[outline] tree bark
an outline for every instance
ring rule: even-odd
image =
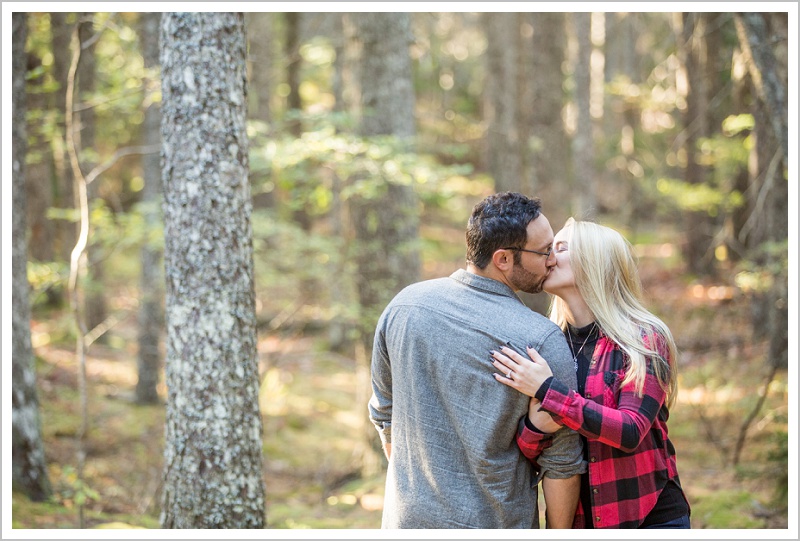
[[[710,87],[708,68],[709,53],[705,37],[708,21],[705,13],[684,13],[683,18],[684,64],[688,88],[686,99],[687,106],[684,120],[686,165],[684,171],[684,180],[689,184],[695,185],[708,183],[711,177],[710,166],[705,165],[700,155],[699,140],[710,136],[711,132],[709,109]],[[696,275],[712,275],[715,268],[712,245],[714,225],[706,212],[701,211],[685,210],[685,242],[682,251],[689,271]]]
[[[788,263],[785,250],[780,247],[788,240],[788,166],[786,148],[782,139],[787,137],[785,111],[789,108],[786,102],[788,75],[788,55],[784,53],[788,32],[788,23],[785,14],[774,14],[762,19],[762,14],[737,15],[737,29],[741,46],[749,65],[749,73],[759,99],[754,103],[755,143],[751,164],[751,180],[754,189],[749,191],[753,200],[752,213],[745,227],[750,259],[769,272],[773,284],[758,293],[751,304],[754,334],[769,341],[768,365],[786,369],[788,364]]]
[[[47,217],[46,212],[53,204],[52,171],[52,153],[45,127],[47,115],[43,114],[41,118],[27,126],[29,143],[27,151],[29,155],[25,175],[26,180],[27,220],[30,235],[28,245],[29,254],[32,260],[44,262],[54,261],[55,230],[52,220]],[[48,99],[51,93],[43,92],[44,74],[29,83],[26,89],[26,106],[28,111],[47,111],[52,109]],[[35,51],[26,51],[28,70],[42,67],[42,60]],[[48,300],[56,304],[60,297],[52,287],[48,293]],[[44,17],[46,14],[35,14],[33,18]]]
[[[486,60],[486,91],[487,101],[486,120],[488,124],[487,139],[488,165],[489,171],[495,182],[495,191],[522,191],[522,175],[521,146],[517,127],[518,113],[517,107],[518,101],[517,72],[518,67],[519,17],[517,13],[490,12],[483,14],[487,41]]]
[[[573,75],[575,83],[575,100],[577,116],[575,133],[572,140],[573,178],[571,193],[572,207],[571,215],[586,216],[589,210],[594,210],[595,200],[593,189],[596,178],[594,163],[593,124],[590,109],[591,87],[591,56],[592,52],[591,29],[592,13],[579,12],[572,14],[578,46]]]
[[[788,109],[786,81],[780,75],[781,68],[771,45],[767,15],[763,13],[736,13],[737,26],[740,37],[740,44],[745,54],[751,58],[750,70],[755,86],[769,113],[769,119],[771,126],[783,152],[783,161],[788,164]]]
[[[569,191],[568,186],[570,157],[569,144],[562,116],[564,106],[563,75],[562,66],[564,62],[566,45],[565,32],[565,15],[561,13],[542,12],[532,14],[533,34],[532,68],[528,83],[533,88],[531,131],[533,139],[531,151],[532,173],[533,180],[531,194],[545,201],[568,201]]]
[[[26,204],[25,181],[26,128],[25,115],[25,80],[26,66],[25,53],[26,13],[12,13],[12,190],[13,194],[12,223],[12,279],[13,283],[12,300],[12,488],[22,492],[35,501],[48,499],[52,491],[47,470],[42,440],[35,370],[30,329],[29,287],[26,268],[27,258]]]
[[[419,276],[419,255],[414,243],[418,236],[418,217],[417,200],[413,187],[389,181],[382,183],[382,195],[374,199],[359,198],[353,201],[356,238],[360,245],[367,248],[359,259],[360,301],[362,308],[372,311],[379,309],[401,288],[417,280]],[[414,96],[408,47],[411,39],[409,14],[367,13],[357,15],[359,27],[358,35],[363,44],[361,75],[362,116],[359,133],[365,137],[391,135],[411,145],[416,134],[414,111]],[[370,338],[367,343],[371,349],[372,342]]]
[[[245,14],[249,46],[248,60],[250,65],[249,74],[250,86],[249,93],[251,98],[249,110],[250,118],[269,124],[272,120],[270,100],[274,83],[272,72],[273,68],[272,52],[273,34],[273,13],[263,12]]]
[[[246,130],[246,87],[244,19],[242,13],[164,13],[161,26],[162,106],[162,164],[164,191],[167,350],[166,374],[168,395],[166,420],[164,480],[161,522],[163,528],[263,528],[265,524],[265,491],[262,460],[262,425],[258,402],[258,376],[250,188],[248,178],[248,142]]]
[[[417,197],[413,188],[390,179],[373,178],[368,180],[377,184],[377,196],[353,196],[349,200],[355,235],[356,262],[358,269],[356,286],[361,315],[360,322],[361,344],[366,365],[360,363],[360,390],[359,403],[365,404],[368,399],[369,359],[373,341],[375,323],[387,302],[403,287],[419,279],[420,261],[417,247],[419,214]],[[362,41],[361,88],[361,111],[360,134],[365,137],[392,136],[408,145],[412,145],[416,130],[414,112],[415,101],[409,52],[411,37],[410,18],[407,13],[362,13],[354,16],[358,26],[358,38]],[[366,455],[364,473],[371,473],[377,464]],[[377,434],[364,417],[366,430],[374,445]],[[381,449],[379,442],[371,448]]]
[[[286,70],[287,82],[289,89],[289,93],[287,99],[287,111],[297,114],[302,112],[302,101],[299,89],[300,83],[300,69],[301,65],[300,44],[300,19],[302,14],[297,12],[287,12],[285,16],[286,33],[284,47],[284,53],[287,60]],[[293,119],[288,124],[288,129],[291,134],[298,138],[302,133],[303,129],[300,119]]]
[[[141,250],[140,306],[138,314],[138,342],[136,400],[140,404],[157,403],[159,399],[157,387],[160,379],[161,363],[160,345],[164,321],[162,305],[164,293],[163,287],[162,256],[161,252],[146,241]],[[142,192],[142,200],[148,228],[163,220],[158,208],[161,197],[161,178],[160,157],[155,154],[145,154],[142,159],[143,176],[145,180]],[[157,13],[144,13],[140,22],[140,33],[144,66],[146,70],[155,70],[159,65],[159,30],[161,15]],[[144,146],[159,145],[161,140],[160,133],[160,102],[151,101],[148,95],[142,130]]]

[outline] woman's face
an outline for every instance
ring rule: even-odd
[[[548,293],[555,295],[561,296],[568,291],[575,288],[574,276],[571,268],[568,239],[570,231],[569,227],[564,227],[554,237],[553,249],[556,259],[556,263],[547,277],[543,284],[543,290]]]

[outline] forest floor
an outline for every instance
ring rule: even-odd
[[[670,419],[670,435],[677,449],[679,473],[693,509],[693,528],[758,529],[788,528],[788,400],[790,385],[785,371],[779,371],[769,385],[765,401],[748,427],[737,465],[733,463],[744,419],[755,409],[767,373],[765,345],[751,339],[748,301],[729,283],[692,281],[667,263],[669,248],[654,246],[642,250],[642,276],[651,307],[671,325],[681,352],[680,395]],[[88,430],[84,486],[76,476],[77,444],[81,409],[74,347],[68,339],[70,325],[68,313],[34,314],[33,333],[44,445],[55,496],[48,502],[35,503],[16,493],[12,500],[12,527],[38,529],[79,528],[78,500],[85,496],[84,528],[159,528],[159,498],[162,469],[164,405],[140,406],[132,401],[136,380],[135,300],[120,293],[111,307],[127,315],[107,333],[105,344],[94,343],[88,350]],[[264,446],[268,528],[379,529],[385,471],[381,466],[374,475],[361,476],[362,450],[359,434],[365,429],[366,393],[359,385],[358,364],[352,357],[329,352],[324,334],[304,332],[302,325],[287,325],[275,332],[260,334],[259,351],[262,378],[261,403],[264,425]]]

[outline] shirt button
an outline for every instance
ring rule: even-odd
[[[595,461],[596,463],[596,457],[590,457],[590,462],[594,463]]]
[[[585,393],[585,398],[591,398],[591,393]]]
[[[596,522],[600,522],[601,518],[598,516],[596,517],[595,518]]]
[[[596,494],[600,491],[596,488],[595,488],[591,491],[595,494]]]

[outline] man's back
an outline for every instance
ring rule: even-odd
[[[448,277],[406,287],[387,307],[378,325],[372,363],[374,396],[369,405],[371,419],[380,430],[390,423],[392,450],[387,479],[383,524],[387,528],[537,528],[536,484],[530,465],[517,449],[515,439],[518,422],[527,412],[529,398],[494,381],[489,351],[509,342],[520,352],[528,343],[540,350],[551,363],[555,374],[574,384],[575,375],[568,348],[559,329],[553,323],[526,307],[506,285],[461,270]],[[572,444],[554,443],[551,454],[566,453],[567,462],[581,463],[580,451]]]

